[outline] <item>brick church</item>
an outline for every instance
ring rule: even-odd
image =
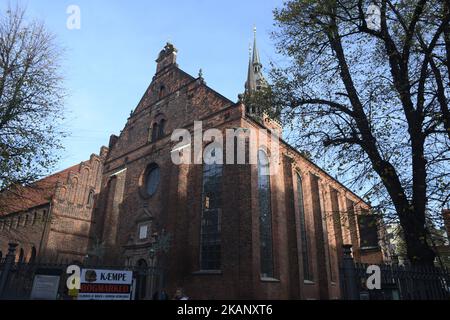
[[[10,241],[18,242],[17,261],[26,262],[88,263],[101,266],[152,267],[159,271],[158,286],[171,293],[180,285],[193,299],[335,299],[340,297],[339,272],[343,244],[351,244],[355,261],[376,263],[383,261],[383,254],[376,237],[367,242],[362,235],[367,228],[361,227],[361,217],[369,216],[370,206],[282,139],[278,143],[279,160],[270,162],[270,154],[275,151],[256,140],[258,163],[226,164],[173,164],[171,153],[177,143],[171,139],[172,132],[180,127],[194,133],[194,121],[202,121],[202,131],[213,128],[223,132],[227,129],[263,129],[267,134],[267,142],[274,137],[268,133],[282,131],[281,123],[257,108],[246,107],[242,101],[234,102],[207,86],[201,75],[194,77],[183,71],[177,64],[177,49],[169,42],[158,55],[155,75],[139,103],[128,119],[119,136],[111,135],[108,147],[102,147],[98,155],[93,153],[88,160],[38,181],[32,185],[1,194],[0,239],[0,255],[5,256]],[[263,75],[255,37],[244,94],[250,94],[267,85]],[[137,298],[151,299],[156,287],[153,277],[143,275],[139,279]],[[263,174],[267,166],[278,173],[273,175]],[[211,142],[203,141],[203,148]]]

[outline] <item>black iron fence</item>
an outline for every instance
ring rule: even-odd
[[[26,300],[31,298],[31,294],[34,280],[36,275],[55,275],[59,276],[59,285],[57,298],[62,300],[73,299],[68,290],[66,284],[69,276],[66,272],[68,264],[42,263],[13,263],[9,269],[7,278],[2,291],[0,295],[0,299]],[[134,267],[95,265],[80,265],[81,268],[92,269],[115,270],[128,270],[133,272],[133,277],[136,282],[134,288],[134,299],[152,299],[151,295],[152,289],[157,292],[160,273],[156,269],[149,267],[142,268]],[[6,265],[4,262],[0,264],[0,275],[4,272]],[[152,281],[155,285],[150,285]]]
[[[351,255],[350,246],[344,247],[344,257],[343,264],[341,268],[341,284],[343,299],[354,300],[450,300],[450,271],[446,268],[440,268],[432,266],[428,267],[420,267],[409,265],[378,265],[379,269],[376,271],[370,270],[368,264],[355,263]],[[379,288],[373,288],[374,281],[378,281]],[[379,276],[379,280],[375,278]]]
[[[48,275],[59,277],[59,286],[57,292],[56,299],[66,300],[73,299],[67,287],[67,279],[71,274],[67,274],[67,269],[70,264],[50,263],[41,262],[37,263],[26,263],[14,261],[14,248],[10,247],[10,251],[8,255],[0,261],[0,299],[26,300],[31,298],[33,284],[37,275],[43,276]],[[133,272],[134,285],[133,286],[132,298],[136,300],[141,299],[153,299],[153,292],[161,291],[161,285],[162,273],[160,269],[146,266],[118,266],[79,264],[79,268],[92,269],[115,270],[127,270]]]
[[[355,263],[351,254],[351,246],[344,246],[344,254],[340,277],[342,298],[348,300],[450,300],[450,272],[447,268],[427,267],[419,267],[408,265],[378,265],[375,272],[369,268],[368,264]],[[0,299],[30,299],[34,282],[36,275],[55,275],[59,277],[59,285],[56,299],[74,299],[67,288],[67,280],[70,275],[67,271],[68,264],[42,263],[22,263],[14,261],[14,251],[11,247],[11,252],[0,261]],[[152,299],[155,292],[161,291],[163,279],[161,270],[152,267],[92,265],[80,265],[81,268],[91,269],[128,270],[133,272],[134,285],[132,299]],[[373,288],[374,284],[379,287]]]

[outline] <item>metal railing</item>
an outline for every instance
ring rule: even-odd
[[[341,286],[343,299],[354,300],[450,300],[450,272],[447,268],[443,268],[432,266],[423,267],[410,265],[378,265],[380,271],[379,275],[380,289],[370,289],[367,285],[367,279],[371,274],[367,272],[369,265],[354,262],[351,256],[350,246],[345,246],[343,264],[341,268]]]

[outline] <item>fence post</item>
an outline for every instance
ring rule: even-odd
[[[345,297],[344,298],[348,300],[358,300],[360,299],[357,280],[356,275],[356,270],[353,258],[351,252],[352,244],[344,244],[343,247],[343,276]]]
[[[16,243],[9,243],[8,246],[8,252],[5,258],[3,269],[0,276],[0,297],[3,297],[5,288],[6,286],[9,273],[15,261],[15,253],[16,247],[19,245]]]

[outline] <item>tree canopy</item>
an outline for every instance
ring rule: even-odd
[[[63,134],[59,127],[60,122],[63,118],[63,104],[64,92],[59,61],[61,57],[61,50],[57,44],[55,38],[45,27],[42,22],[25,19],[25,11],[17,7],[0,12],[0,191],[11,190],[16,186],[29,184],[48,173],[48,169],[52,167],[57,159],[55,149],[61,148],[60,141]]]
[[[448,204],[450,196],[450,115],[448,105],[450,73],[450,26],[449,1],[421,0],[378,1],[330,0],[290,0],[274,11],[276,29],[273,35],[280,53],[287,58],[287,64],[273,66],[271,73],[272,82],[268,110],[275,110],[290,127],[290,141],[302,150],[308,151],[316,158],[327,159],[330,168],[341,177],[348,178],[351,188],[359,187],[367,198],[378,200],[374,208],[384,212],[386,218],[394,218],[401,223],[409,258],[413,264],[431,264],[435,256],[428,244],[429,233],[425,225],[427,219],[440,214],[440,210]]]

